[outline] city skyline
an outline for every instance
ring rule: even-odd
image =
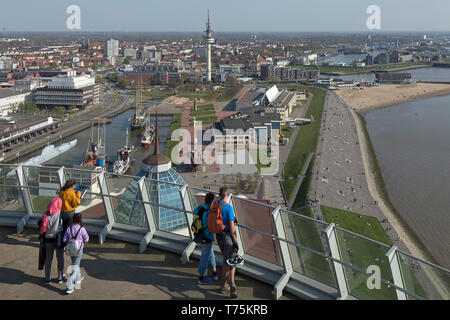
[[[20,0],[13,2],[5,3],[0,14],[0,28],[9,31],[71,31],[66,28],[66,21],[69,16],[65,10],[71,5],[78,5],[81,10],[81,29],[75,31],[99,32],[202,32],[209,8],[214,32],[355,32],[374,31],[367,28],[366,22],[370,15],[365,12],[370,5],[379,5],[381,12],[381,29],[376,31],[450,31],[450,22],[446,16],[450,9],[450,2],[443,0],[434,0],[432,6],[425,2],[416,0],[407,1],[395,2],[384,0],[363,0],[359,1],[349,0],[340,2],[324,0],[306,4],[300,1],[286,0],[274,2],[266,0],[242,2],[231,0],[225,4],[217,1],[195,0],[196,1],[172,0],[163,2],[135,0],[132,4],[114,0],[110,1],[99,0],[94,2],[84,0],[72,1],[66,0],[55,3],[49,0],[34,1]],[[17,19],[13,12],[20,12],[21,19]]]

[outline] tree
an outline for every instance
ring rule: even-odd
[[[121,79],[118,84],[120,88],[124,89],[128,87],[130,84],[129,80],[125,79]]]
[[[66,108],[61,106],[57,106],[59,107],[55,107],[54,110],[56,114],[60,115],[64,115],[66,112]]]
[[[124,63],[124,64],[128,64],[126,65],[130,64],[130,61],[131,59],[128,55],[126,58],[125,56]]]
[[[96,78],[96,82],[104,85],[105,84],[105,80],[104,79],[101,75],[97,75]]]
[[[111,77],[111,81],[116,82],[118,81],[118,74],[116,71]]]
[[[273,77],[272,78],[272,82],[275,83],[280,83],[281,81],[279,77],[275,76]]]
[[[76,105],[75,104],[71,104],[68,108],[68,109],[70,113],[74,110],[76,109]]]

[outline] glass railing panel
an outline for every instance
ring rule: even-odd
[[[101,174],[99,169],[89,170],[88,168],[84,169],[64,168],[64,175],[66,180],[71,179],[75,180],[76,184],[74,189],[81,187],[88,187],[88,190],[81,200],[80,205],[77,207],[75,212],[81,213],[84,219],[85,218],[103,220],[107,220],[107,216],[102,197],[97,194],[101,193],[97,175]]]
[[[60,184],[57,167],[43,166],[39,167],[33,166],[23,166],[23,169],[26,183],[30,187],[29,192],[31,199],[33,210],[36,213],[44,213],[47,209],[48,205],[53,197],[57,197],[60,189]]]
[[[405,288],[406,289],[425,299],[436,300],[449,300],[450,277],[450,273],[447,271],[423,262],[419,260],[401,252],[398,251],[399,263]],[[407,295],[407,299],[415,300],[416,298],[411,295]]]
[[[330,252],[326,238],[323,232],[327,226],[326,224],[314,221],[305,217],[282,210],[281,215],[287,240],[297,243],[330,256]],[[293,266],[293,270],[304,275],[326,284],[337,289],[334,272],[332,265],[329,259],[302,248],[293,245],[289,245],[291,260]]]
[[[269,206],[264,203],[259,203],[234,196],[233,195],[232,199],[236,217],[239,224],[271,234],[277,234],[271,213],[276,207]],[[245,253],[277,265],[283,266],[280,247],[278,240],[273,239],[255,231],[249,230],[244,228],[240,228],[240,233]]]
[[[115,197],[110,197],[112,204],[114,213],[115,221],[119,223],[148,228],[148,224],[142,202],[142,195],[138,185],[139,177],[123,176],[110,173],[105,173],[105,176],[110,194]],[[120,196],[120,198],[116,197]]]
[[[159,231],[167,232],[181,235],[186,237],[190,237],[189,228],[184,210],[184,206],[180,191],[180,186],[174,184],[151,179],[146,179],[147,188],[149,192],[149,201],[155,205],[152,206],[154,215],[156,226]],[[174,209],[167,208],[163,206],[174,208]],[[159,203],[162,206],[158,206]]]
[[[189,199],[193,210],[197,205],[203,204],[205,202],[205,198],[206,194],[210,192],[214,194],[215,196],[214,202],[218,199],[218,193],[207,190],[206,190],[199,188],[188,186],[187,189]]]
[[[367,272],[371,273],[379,271],[379,276],[383,279],[392,282],[392,278],[390,272],[389,263],[386,254],[391,248],[383,244],[374,242],[339,228],[335,228],[341,257],[343,261],[351,264]],[[367,281],[368,277],[362,273],[346,266],[345,273],[350,294],[360,299],[367,300],[391,300],[396,299],[395,289],[381,282],[378,288],[376,285],[376,279],[371,278],[369,284]]]
[[[0,184],[4,186],[0,186],[0,211],[10,211],[25,212],[25,207],[21,196],[21,192],[19,188],[15,187],[19,184],[16,170],[17,166],[15,165],[2,165],[0,168]]]

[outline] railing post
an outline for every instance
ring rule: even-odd
[[[184,250],[182,254],[182,258],[181,260],[183,264],[187,263],[191,254],[195,249],[197,244],[193,241],[194,237],[191,227],[193,220],[193,216],[191,213],[187,214],[187,210],[192,212],[193,210],[190,199],[189,198],[187,187],[186,185],[182,186],[179,191],[182,202],[182,203],[186,218],[187,226],[191,240],[187,247]]]
[[[102,198],[107,217],[108,222],[99,234],[98,233],[99,244],[103,244],[105,240],[107,235],[111,230],[114,224],[115,224],[115,220],[113,211],[113,207],[111,199],[109,196],[110,195],[109,190],[105,176],[104,171],[101,171],[97,177],[97,180],[99,184],[100,190],[101,195],[102,193]]]
[[[66,181],[64,173],[64,169],[65,169],[63,165],[62,167],[60,167],[57,171],[58,176],[61,189],[63,187]]]
[[[25,211],[25,215],[19,221],[17,224],[17,233],[22,233],[24,228],[33,212],[31,197],[29,191],[29,189],[24,187],[26,183],[26,181],[24,173],[22,164],[19,164],[16,168],[16,173],[18,181],[20,188],[22,199],[24,203]]]
[[[277,301],[282,295],[283,290],[289,281],[290,277],[293,273],[293,269],[289,250],[288,245],[285,241],[278,240],[280,248],[281,257],[283,261],[283,264],[285,272],[280,278],[274,287],[274,297]],[[277,206],[271,213],[277,236],[283,239],[286,239],[283,223],[281,217],[281,206]]]
[[[335,230],[335,224],[331,223],[324,231],[326,235],[328,245],[330,249],[332,259],[333,258],[342,261],[342,258],[339,249],[338,242]],[[335,272],[337,283],[338,288],[340,296],[339,300],[340,299],[344,300],[348,295],[348,288],[346,279],[343,265],[337,262],[333,261],[333,267]]]
[[[391,276],[395,285],[401,288],[405,289],[401,270],[398,258],[398,247],[394,245],[390,249],[386,254],[389,264],[389,268]],[[400,290],[396,289],[396,293],[398,301],[399,300],[407,300],[406,294]]]
[[[242,256],[244,256],[244,248],[242,240],[240,233],[240,230],[237,226],[236,228],[236,236],[238,243],[239,247],[238,254]],[[232,207],[236,218],[236,210],[232,200],[233,195],[230,193],[229,197],[228,202]]]
[[[145,182],[145,177],[143,177],[138,181],[138,185],[141,195],[142,201],[144,201],[143,208],[144,206],[144,211],[147,221],[149,229],[147,233],[142,239],[140,243],[139,248],[140,252],[143,253],[152,239],[154,234],[156,230],[156,226],[153,209],[151,205],[147,202],[150,202],[149,194],[147,186]]]

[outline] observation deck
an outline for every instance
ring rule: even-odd
[[[77,210],[83,217],[83,222],[92,238],[85,251],[81,267],[88,280],[81,291],[81,299],[138,299],[224,299],[229,297],[218,293],[218,284],[204,287],[196,284],[196,270],[201,251],[194,243],[190,227],[193,208],[202,201],[205,193],[211,191],[185,185],[138,177],[74,168],[1,164],[0,169],[0,254],[0,289],[3,299],[50,299],[60,291],[55,286],[45,287],[42,280],[43,272],[37,270],[38,241],[37,236],[37,224],[49,201],[69,178],[91,187]],[[413,299],[448,299],[450,271],[386,245],[328,223],[312,219],[285,209],[231,195],[229,202],[233,207],[238,221],[237,234],[240,251],[246,262],[236,271],[239,298],[248,299],[368,299]],[[164,229],[155,215],[161,209],[185,216],[185,224],[173,229]],[[138,210],[144,215],[145,223],[118,223],[116,218],[125,201],[132,210]],[[179,201],[182,206],[152,202],[149,182],[163,195],[165,189],[177,189],[176,199],[171,191],[172,202]],[[129,197],[124,193],[130,183],[136,184],[138,197]],[[218,246],[214,244],[217,262],[220,266],[222,260]],[[372,274],[374,267],[379,273]]]

